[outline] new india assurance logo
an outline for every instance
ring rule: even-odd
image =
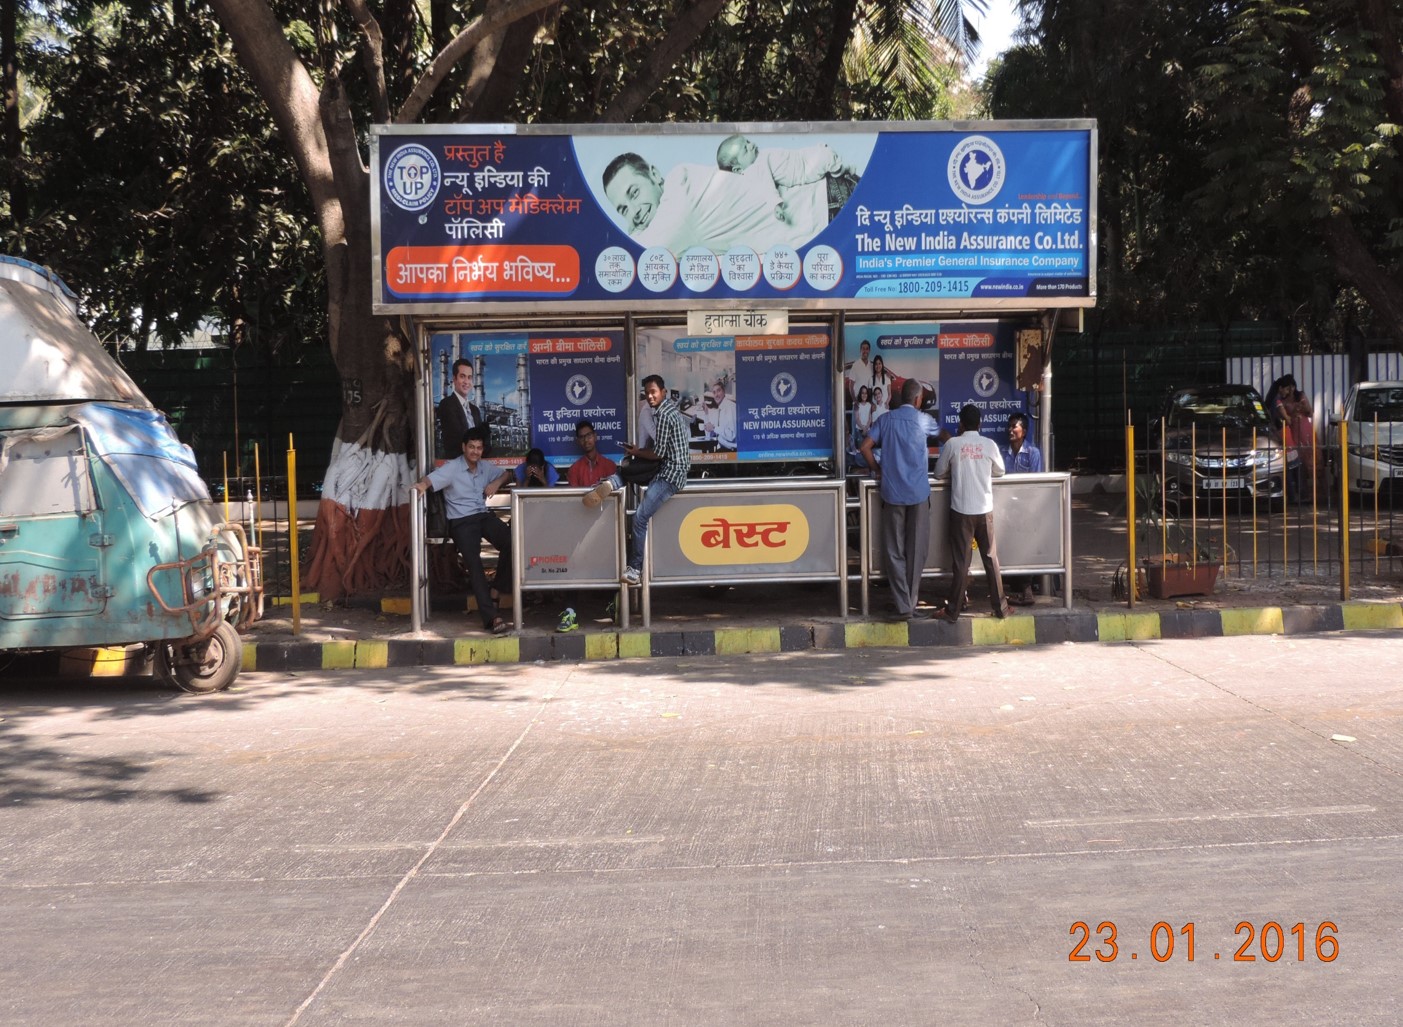
[[[440,186],[440,170],[436,159],[428,149],[418,144],[410,144],[401,147],[394,152],[385,167],[383,176],[386,193],[395,205],[406,211],[419,211],[429,206],[436,196]]]
[[[947,177],[952,190],[957,198],[968,204],[983,204],[993,199],[1000,191],[1004,183],[1006,169],[1004,155],[996,143],[984,136],[970,136],[961,141],[952,152],[947,168]]]
[[[776,402],[787,405],[793,402],[797,395],[797,380],[787,372],[781,372],[772,379],[770,393]]]
[[[575,374],[567,382],[565,388],[567,398],[569,402],[576,406],[583,406],[588,403],[592,395],[593,388],[591,380],[583,374]]]

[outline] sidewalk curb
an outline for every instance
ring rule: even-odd
[[[245,642],[243,653],[245,671],[369,669],[560,661],[603,661],[616,659],[755,654],[878,647],[916,648],[1021,646],[1095,642],[1106,643],[1252,635],[1303,635],[1344,630],[1403,630],[1403,603],[1344,603],[1335,605],[1134,612],[1062,611],[1012,616],[1004,620],[964,616],[956,625],[928,619],[903,622],[861,620],[825,622],[799,626],[670,630],[584,631],[561,634],[538,631],[500,637],[475,636],[450,639],[371,639],[318,642]]]

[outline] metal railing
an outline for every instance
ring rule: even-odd
[[[1291,579],[1340,582],[1342,598],[1349,598],[1349,583],[1393,580],[1403,573],[1403,511],[1387,480],[1349,481],[1341,453],[1349,451],[1348,425],[1335,425],[1336,434],[1313,445],[1283,445],[1281,435],[1264,431],[1235,446],[1224,433],[1191,436],[1187,448],[1163,442],[1144,449],[1136,445],[1135,427],[1126,427],[1131,467],[1127,488],[1133,493],[1131,562],[1137,565],[1136,583],[1144,587],[1147,567],[1212,565],[1227,579]],[[1164,441],[1165,431],[1149,433]]]

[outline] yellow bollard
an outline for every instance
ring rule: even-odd
[[[301,602],[299,556],[297,528],[295,450],[293,435],[289,433],[289,447],[287,453],[289,516],[289,533],[291,580],[293,616],[293,636],[300,635],[300,612]]]
[[[1222,529],[1222,544],[1219,548],[1220,552],[1221,573],[1224,578],[1228,576],[1227,554],[1228,526],[1227,480],[1227,441],[1226,426],[1222,430],[1221,495]],[[1255,466],[1250,473],[1254,474],[1253,486],[1255,490]]]
[[[1166,425],[1165,417],[1161,417],[1159,426],[1161,475],[1159,488],[1161,504],[1160,516],[1161,532],[1161,564],[1166,561],[1168,552],[1167,543],[1167,486]]]
[[[1127,593],[1129,606],[1133,608],[1137,599],[1136,533],[1134,429],[1127,410],[1126,439],[1127,473],[1127,500],[1128,554]]]
[[[1350,592],[1349,569],[1349,480],[1348,457],[1348,437],[1347,422],[1342,420],[1340,424],[1340,506],[1341,528],[1341,601],[1348,601]]]
[[[254,450],[255,496],[255,521],[257,528],[257,536],[253,544],[262,546],[261,515],[261,478],[259,444],[255,441]]]
[[[1254,579],[1258,576],[1258,515],[1255,471],[1255,467],[1252,473],[1254,474],[1252,500],[1251,528],[1252,542],[1252,575]],[[1251,444],[1253,453],[1257,453],[1258,445],[1257,430],[1254,426],[1252,430]],[[1283,475],[1285,472],[1285,464],[1283,459]],[[1268,473],[1271,466],[1268,462]]]

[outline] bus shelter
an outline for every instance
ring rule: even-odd
[[[964,403],[982,407],[985,433],[1000,437],[1009,413],[1028,413],[1050,465],[1052,451],[1050,342],[1059,322],[1096,302],[1095,122],[1048,122],[763,124],[378,126],[371,138],[374,311],[409,318],[420,354],[416,434],[420,467],[458,455],[457,439],[446,438],[434,410],[453,392],[453,365],[465,360],[473,373],[469,401],[491,428],[491,460],[511,468],[537,449],[563,482],[578,453],[575,425],[591,422],[602,454],[620,463],[625,441],[644,442],[650,419],[640,383],[658,374],[689,425],[693,483],[665,506],[651,527],[640,603],[646,625],[652,586],[785,580],[834,581],[838,614],[846,615],[849,578],[860,578],[865,612],[872,528],[856,449],[867,426],[894,406],[907,379],[921,382],[921,407],[954,434]],[[511,499],[516,589],[617,589],[626,553],[627,496],[585,516],[579,489],[516,489]],[[1049,539],[1068,539],[1066,482],[1060,486],[1019,489],[1019,517],[1047,525]],[[421,511],[413,511],[415,626],[428,606]],[[1040,546],[1008,572],[1058,570],[1070,573],[1070,546]]]

